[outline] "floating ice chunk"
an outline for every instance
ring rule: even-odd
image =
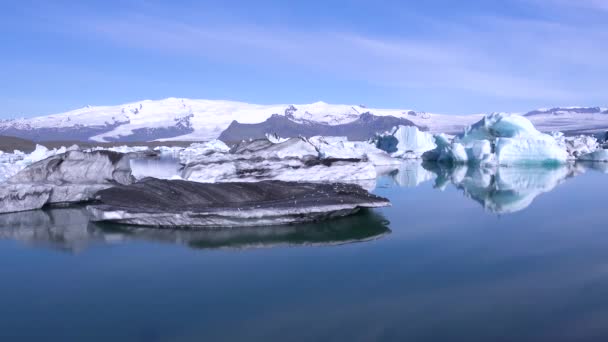
[[[9,212],[17,210],[29,210],[41,207],[46,204],[79,202],[92,199],[97,191],[120,184],[129,184],[133,182],[128,158],[121,154],[108,151],[100,151],[88,153],[77,151],[71,151],[66,153],[53,156],[30,165],[9,179],[3,186],[0,195],[0,213]]]
[[[410,159],[415,159],[420,158],[425,152],[433,150],[437,147],[433,135],[429,133],[420,131],[418,127],[414,126],[398,126],[393,129],[393,131],[377,137],[376,142],[377,147],[389,153],[392,157]]]
[[[195,227],[202,228],[279,225],[314,221],[344,216],[357,212],[361,208],[374,208],[391,205],[387,199],[370,194],[358,186],[350,184],[324,184],[270,181],[253,183],[239,183],[205,184],[183,181],[172,181],[149,178],[138,183],[98,192],[99,204],[88,207],[95,220],[129,224],[162,227]]]
[[[130,146],[124,145],[122,146],[103,147],[101,146],[94,147],[87,149],[85,149],[84,152],[107,151],[128,154],[126,153],[130,153],[145,152],[150,150],[150,148],[146,146]]]
[[[350,141],[345,137],[324,137],[316,136],[308,139],[308,141],[318,150],[320,159],[357,159],[368,160],[376,166],[400,165],[400,161],[393,158],[384,151],[379,149],[369,142],[355,141]]]
[[[511,165],[524,164],[558,164],[565,163],[568,159],[568,153],[556,138],[538,131],[527,118],[517,115],[497,113],[485,117],[480,121],[466,129],[462,135],[455,137],[451,142],[445,135],[435,135],[435,141],[438,148],[422,156],[427,160],[433,160],[457,164],[476,164],[480,165],[487,164]]]
[[[0,188],[0,214],[4,213],[24,211],[38,209],[44,206],[49,200],[53,190],[51,186],[46,185],[18,184],[3,184]]]
[[[376,178],[376,171],[373,163],[365,159],[360,159],[361,150],[356,153],[357,158],[344,158],[344,154],[336,151],[342,158],[320,158],[318,149],[308,139],[292,138],[284,142],[275,145],[266,139],[243,142],[232,149],[230,153],[220,154],[213,154],[185,165],[181,175],[183,179],[201,182],[232,182],[236,181],[253,182],[263,180],[303,181],[336,182],[354,182]],[[327,145],[328,151],[333,147]],[[337,137],[333,142],[339,141]],[[320,139],[315,142],[320,144]]]
[[[587,154],[591,153],[595,151],[601,147],[596,137],[588,135],[571,136],[567,137],[561,132],[553,132],[552,135],[560,146],[567,151],[570,160],[575,160],[581,156]]]
[[[193,143],[188,147],[179,151],[179,156],[181,163],[186,164],[193,162],[210,155],[214,153],[227,153],[231,150],[225,143],[219,140],[212,140],[207,142],[201,143]]]
[[[496,155],[498,164],[503,165],[547,164],[558,164],[565,163],[568,159],[568,155],[567,151],[560,147],[553,138],[547,135],[539,135],[539,136],[528,138],[498,138],[496,141]]]

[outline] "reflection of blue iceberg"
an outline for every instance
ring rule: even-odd
[[[444,188],[450,182],[459,189],[463,191],[466,196],[478,202],[487,210],[497,213],[511,213],[523,210],[529,206],[537,196],[550,191],[567,179],[575,175],[578,171],[570,166],[544,167],[499,167],[489,168],[461,166],[447,167],[435,164],[424,164],[438,174],[435,187]]]

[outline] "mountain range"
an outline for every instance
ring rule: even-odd
[[[369,108],[364,105],[335,105],[322,102],[299,105],[292,104],[262,105],[231,101],[170,98],[161,100],[148,100],[114,106],[90,106],[58,114],[0,121],[0,135],[12,136],[37,141],[64,141],[69,140],[103,142],[120,142],[162,140],[198,141],[219,138],[232,141],[260,137],[267,133],[275,133],[281,136],[340,135],[359,140],[390,129],[396,125],[414,125],[431,132],[458,133],[465,127],[479,120],[483,114],[463,115],[450,115],[420,112],[407,109],[391,109]],[[524,113],[541,131],[562,131],[568,133],[588,133],[608,130],[608,109],[600,107],[559,107],[547,109],[539,109]]]

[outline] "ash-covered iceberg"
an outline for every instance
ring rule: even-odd
[[[9,179],[0,190],[0,213],[37,209],[47,204],[68,203],[87,201],[91,199],[97,191],[120,184],[131,184],[134,180],[132,176],[128,157],[123,154],[106,151],[87,152],[71,151],[33,163]]]
[[[417,159],[421,158],[423,154],[436,148],[435,140],[433,135],[429,133],[421,131],[415,126],[397,126],[392,131],[376,137],[375,142],[377,148],[387,152],[394,158],[413,159]]]
[[[220,182],[253,182],[265,180],[358,183],[362,181],[375,180],[377,174],[373,160],[377,163],[389,163],[381,157],[390,158],[381,151],[366,146],[331,138],[292,138],[280,143],[274,143],[266,139],[243,142],[232,148],[229,153],[213,153],[208,155],[191,158],[191,162],[185,164],[181,177],[187,180],[209,183]]]
[[[98,192],[97,197],[99,204],[92,205],[87,208],[95,221],[104,221],[134,225],[162,227],[187,227],[204,228],[278,225],[316,221],[353,214],[363,208],[381,207],[391,205],[387,199],[373,195],[356,185],[339,183],[333,184],[269,181],[250,183],[221,183],[209,184],[175,180],[162,180],[150,178],[128,186],[119,186]]]
[[[480,121],[466,129],[464,133],[451,140],[445,135],[434,136],[437,148],[424,154],[423,159],[455,164],[496,165],[510,166],[517,165],[557,165],[565,163],[568,159],[568,152],[553,136],[539,132],[527,118],[519,115],[500,113],[495,113],[485,117]]]

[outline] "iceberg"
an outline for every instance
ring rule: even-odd
[[[428,160],[456,164],[491,165],[513,166],[518,165],[554,165],[566,163],[568,159],[568,153],[555,137],[539,132],[527,118],[519,115],[500,113],[495,113],[485,117],[480,121],[469,127],[460,135],[451,140],[445,135],[435,135],[435,141],[437,148],[424,154],[423,159]]]
[[[600,145],[596,137],[589,135],[570,136],[566,136],[560,132],[553,132],[552,135],[556,140],[560,146],[567,151],[570,160],[575,160],[583,155],[591,153],[599,149]]]
[[[183,164],[187,164],[193,162],[210,155],[214,153],[227,153],[231,150],[225,143],[219,140],[213,140],[208,142],[200,143],[192,143],[189,147],[178,150],[180,160]]]
[[[31,164],[55,155],[64,153],[68,151],[77,150],[78,146],[73,146],[69,148],[63,147],[50,150],[44,146],[40,145],[36,145],[35,150],[28,154],[16,150],[12,153],[8,153],[0,151],[0,183],[10,178],[26,167]]]
[[[99,191],[96,197],[99,203],[87,207],[94,220],[134,225],[161,227],[188,227],[201,228],[263,226],[310,222],[349,215],[357,212],[361,209],[387,206],[391,203],[386,199],[369,193],[357,185],[336,183],[332,184],[295,182],[265,181],[250,183],[241,182],[208,184],[177,180],[162,180],[149,178],[136,183]]]
[[[392,157],[408,159],[417,159],[421,158],[423,154],[436,148],[435,140],[433,135],[429,133],[420,131],[417,126],[398,126],[391,131],[379,136],[375,139],[376,147],[389,153]]]
[[[129,184],[134,181],[129,164],[129,157],[123,154],[106,151],[89,152],[72,151],[53,156],[30,165],[6,181],[0,192],[0,213],[37,209],[49,204],[68,203],[87,201],[93,199],[96,192],[119,184]]]
[[[205,156],[198,156],[192,159],[196,161],[185,164],[181,175],[182,179],[204,183],[227,182],[255,182],[268,180],[322,182],[334,182],[357,183],[368,180],[374,180],[377,174],[374,164],[366,158],[361,157],[361,151],[354,152],[354,148],[345,152],[335,150],[335,141],[330,143],[323,139],[313,139],[313,143],[303,138],[292,138],[284,142],[275,144],[266,139],[255,140],[241,143],[231,149],[229,153],[215,153]],[[325,154],[319,152],[320,148]]]
[[[384,151],[379,149],[373,144],[368,142],[350,141],[345,137],[328,137],[316,136],[307,139],[308,142],[315,147],[318,152],[320,158],[325,159],[366,159],[376,166],[381,166],[398,165],[402,162],[393,158]]]

